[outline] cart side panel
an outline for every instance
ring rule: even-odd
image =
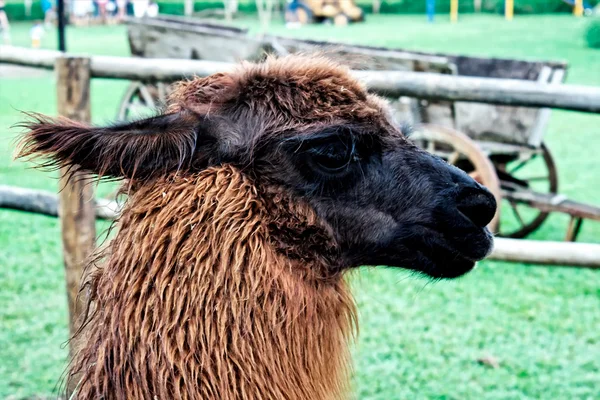
[[[422,71],[447,73],[449,69],[447,58],[439,56],[414,54],[409,52],[362,46],[357,46],[345,44],[319,41],[294,39],[282,37],[270,37],[266,39],[275,43],[290,53],[322,51],[343,62],[355,68],[366,70]]]
[[[456,128],[474,139],[479,140],[525,145],[529,144],[531,135],[538,120],[539,110],[534,108],[503,106],[463,102],[455,102],[455,108]],[[498,59],[488,59],[465,57],[452,57],[457,67],[459,75],[467,76],[536,81],[540,78],[547,82],[548,76],[540,76],[542,70],[546,67],[545,63]]]
[[[148,58],[167,58],[190,59],[230,62],[237,62],[241,60],[256,59],[262,54],[263,42],[247,35],[246,31],[227,27],[219,27],[214,25],[185,23],[174,21],[168,20],[133,20],[128,22],[128,33],[130,46],[133,55]]]
[[[455,111],[456,125],[457,129],[463,132],[475,140],[490,141],[505,143],[520,144],[528,144],[530,133],[537,120],[538,113],[538,109],[519,107],[489,105],[477,103],[456,102],[454,107]]]
[[[457,68],[459,75],[464,76],[494,78],[527,80],[536,81],[540,73],[545,64],[541,62],[535,62],[490,58],[483,58],[460,56],[450,57]]]

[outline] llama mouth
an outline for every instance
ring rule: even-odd
[[[459,239],[450,239],[445,235],[439,232],[428,229],[429,233],[417,248],[417,264],[415,269],[433,278],[440,279],[450,279],[459,277],[467,273],[473,269],[478,261],[482,260],[490,254],[493,248],[493,237],[487,228],[478,230],[467,235]]]

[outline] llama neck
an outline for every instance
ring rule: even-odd
[[[274,241],[265,205],[250,182],[232,167],[208,170],[195,177],[177,179],[135,192],[122,219],[119,233],[112,243],[108,264],[92,277],[92,297],[96,310],[89,325],[87,343],[76,361],[75,370],[85,371],[79,391],[79,397],[134,398],[275,399],[336,399],[346,396],[350,362],[347,347],[354,325],[354,304],[340,275],[325,277],[314,271],[318,268],[282,255],[279,241]]]

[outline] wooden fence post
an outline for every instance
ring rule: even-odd
[[[69,315],[69,326],[71,338],[77,330],[79,316],[85,308],[86,300],[84,293],[79,295],[85,261],[94,250],[96,233],[95,224],[95,208],[93,187],[90,183],[90,177],[80,172],[70,175],[66,168],[62,168],[60,180],[59,211],[63,248]],[[57,79],[57,91],[58,113],[63,116],[76,121],[89,123],[91,119],[90,112],[90,58],[61,57],[56,60],[55,67]],[[67,394],[72,393],[77,383],[76,379],[67,379]],[[72,340],[69,348],[71,358],[75,353],[78,347],[77,342]]]

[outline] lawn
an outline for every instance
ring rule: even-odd
[[[600,272],[582,269],[541,267],[484,261],[476,271],[459,280],[433,283],[403,271],[388,269],[363,269],[351,278],[359,305],[361,330],[354,352],[356,397],[363,399],[600,399]],[[67,317],[58,223],[56,219],[3,210],[0,217],[0,398],[21,398],[36,395],[51,395],[66,364]],[[444,16],[431,26],[420,16],[385,16],[371,16],[367,23],[340,29],[320,25],[288,32],[279,21],[271,27],[274,33],[349,42],[476,55],[568,60],[571,65],[568,82],[600,86],[600,51],[587,49],[583,39],[584,21],[567,16],[519,16],[510,24],[493,15],[461,17],[459,25],[451,25]],[[578,200],[597,203],[600,196],[600,169],[596,151],[600,150],[600,117],[568,112],[553,112],[546,138],[559,166],[561,192]],[[51,72],[32,77],[11,77],[0,79],[0,183],[55,190],[57,180],[11,160],[15,131],[9,127],[20,120],[19,110],[32,110],[55,115],[55,81]],[[72,51],[96,54],[127,55],[128,50],[124,27],[70,28],[67,42]],[[92,87],[93,121],[100,123],[114,117],[126,83],[96,79]],[[533,236],[537,239],[560,240],[566,230],[566,217],[555,215]],[[600,223],[585,223],[580,240],[600,243]],[[27,45],[29,24],[13,24],[13,44]],[[481,357],[496,357],[501,365],[496,369],[476,362]],[[257,24],[249,17],[237,22],[257,30]],[[55,48],[55,37],[47,36],[43,47]]]

